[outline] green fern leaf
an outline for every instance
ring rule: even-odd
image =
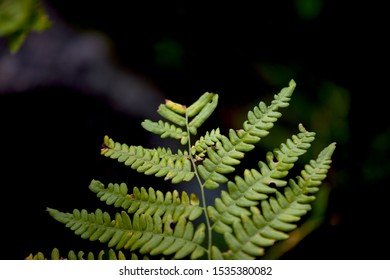
[[[129,146],[126,144],[122,144],[115,142],[107,136],[105,136],[103,147],[101,150],[101,154],[107,157],[118,160],[118,162],[122,162],[127,166],[129,166],[141,173],[148,175],[154,175],[158,177],[165,177],[164,180],[170,180],[175,184],[184,181],[189,181],[193,178],[194,174],[192,170],[192,165],[187,151],[178,150],[177,154],[173,154],[169,148],[148,149],[141,146]]]
[[[191,148],[191,154],[194,155],[196,154],[199,158],[203,159],[205,157],[205,153],[210,149],[214,149],[212,148],[215,147],[216,143],[220,141],[221,135],[220,131],[218,128],[206,133],[205,134],[205,135],[200,137]]]
[[[218,95],[216,94],[205,92],[200,98],[187,108],[186,106],[167,99],[165,100],[165,104],[160,105],[157,111],[160,115],[170,122],[159,121],[157,122],[146,120],[141,124],[146,130],[159,135],[163,138],[170,137],[181,141],[184,146],[188,141],[188,133],[181,128],[186,128],[191,134],[196,135],[197,133],[197,129],[202,125],[215,109],[218,103]],[[189,122],[188,118],[192,118],[193,119]]]
[[[30,253],[25,259],[28,260],[47,260],[47,259],[42,252],[39,252],[35,254]]]
[[[210,93],[206,93],[208,98],[211,98],[210,102],[206,103],[188,124],[188,128],[191,134],[195,135],[197,134],[197,130],[211,115],[217,106],[218,104],[218,95],[216,94]]]
[[[227,177],[222,174],[226,174],[231,173],[236,169],[232,166],[239,164],[241,159],[244,157],[244,153],[237,151],[226,136],[221,135],[220,140],[215,143],[212,147],[206,150],[206,158],[202,159],[202,163],[197,166],[197,170],[199,174],[204,180],[203,186],[208,189],[215,189],[228,181]]]
[[[224,258],[221,252],[218,247],[214,246],[212,246],[211,251],[211,259],[214,260],[223,260]]]
[[[187,131],[183,131],[183,129],[167,122],[160,120],[158,122],[154,122],[150,120],[146,119],[140,124],[142,125],[144,129],[155,134],[160,135],[161,138],[172,138],[178,140],[180,140],[181,144],[183,145],[187,144],[188,140],[188,135]]]
[[[157,111],[160,115],[168,120],[174,124],[179,126],[184,127],[186,126],[186,118],[182,115],[178,114],[175,110],[170,109],[166,104],[161,104],[158,109]]]
[[[54,248],[51,253],[50,258],[46,257],[42,252],[38,252],[36,255],[31,254],[24,259],[29,260],[137,260],[141,259],[134,253],[131,253],[130,257],[128,257],[120,250],[116,251],[111,248],[106,251],[102,250],[95,256],[93,252],[89,252],[86,254],[82,251],[77,252],[70,250],[66,255],[66,257],[61,255],[58,248]],[[142,259],[147,260],[149,259],[145,254]]]
[[[264,254],[264,247],[271,246],[274,242],[288,238],[286,232],[290,231],[296,227],[295,223],[311,209],[310,203],[316,198],[312,194],[318,191],[318,187],[326,177],[328,170],[330,169],[331,157],[335,149],[335,144],[333,143],[319,153],[317,160],[311,160],[297,178],[298,182],[291,179],[289,186],[284,189],[284,195],[278,191],[274,192],[276,196],[261,202],[262,214],[257,207],[251,207],[252,216],[243,215],[241,221],[234,222],[233,227],[233,232],[225,232],[224,237],[229,249],[228,251],[223,253],[224,259],[251,259]]]
[[[268,152],[266,158],[266,163],[261,161],[259,163],[260,172],[254,169],[250,170],[244,170],[244,177],[235,176],[235,182],[229,181],[227,185],[228,192],[222,190],[221,198],[216,198],[215,203],[216,207],[208,206],[208,213],[210,217],[214,222],[214,229],[216,232],[223,233],[227,231],[232,232],[231,224],[240,220],[241,215],[249,215],[250,213],[246,208],[257,205],[259,201],[267,199],[268,195],[276,192],[275,187],[284,187],[287,183],[283,178],[287,176],[290,169],[293,167],[299,156],[303,155],[310,147],[316,133],[307,131],[300,123],[298,135],[294,135],[279,147],[272,152]]]
[[[198,165],[198,170],[200,175],[205,181],[203,185],[209,189],[214,189],[227,182],[229,180],[223,174],[231,173],[236,169],[226,167],[230,161],[237,165],[243,157],[245,153],[250,151],[255,147],[254,144],[258,142],[261,138],[266,136],[273,125],[281,115],[278,108],[283,108],[289,105],[290,98],[296,86],[295,82],[291,80],[288,87],[282,89],[279,93],[275,95],[273,100],[268,108],[264,102],[260,102],[258,106],[255,106],[253,110],[248,112],[248,119],[243,124],[243,129],[238,130],[236,131],[232,129],[229,130],[229,138],[222,136],[221,138],[221,142],[217,143],[216,148],[218,152],[214,153],[208,150],[208,157],[213,156],[212,164],[204,165]]]
[[[214,99],[214,94],[212,93],[207,92],[203,94],[202,94],[198,99],[186,109],[186,113],[188,117],[193,117],[199,113],[208,103],[212,102],[213,97]]]
[[[147,214],[151,216],[156,215],[162,216],[164,222],[168,216],[172,217],[174,222],[177,222],[180,217],[185,217],[192,221],[198,218],[203,213],[202,209],[199,205],[199,198],[194,194],[189,195],[183,191],[181,195],[175,190],[172,192],[168,192],[164,195],[161,191],[156,191],[152,188],[147,189],[134,187],[132,195],[128,193],[128,189],[126,183],[116,184],[109,183],[107,187],[99,181],[93,180],[89,186],[89,189],[94,192],[101,201],[105,201],[109,205],[113,205],[116,207],[120,207],[127,211],[128,213]]]
[[[115,250],[125,249],[132,251],[138,250],[141,254],[159,255],[157,254],[172,255],[174,259],[180,259],[189,255],[193,258],[199,258],[207,251],[201,245],[205,236],[205,226],[202,222],[195,230],[191,222],[187,222],[185,217],[181,217],[176,224],[168,217],[164,223],[158,215],[151,216],[147,214],[134,214],[132,221],[126,212],[116,213],[115,219],[111,219],[109,214],[98,209],[93,213],[89,213],[85,210],[74,210],[73,213],[64,213],[54,209],[48,208],[49,214],[58,221],[63,223],[83,239],[88,239],[92,241],[98,240],[102,243],[107,243],[109,248],[115,247]],[[165,247],[161,247],[163,243]],[[171,228],[174,224],[174,229]]]

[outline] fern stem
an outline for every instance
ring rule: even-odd
[[[204,185],[197,170],[197,166],[196,166],[194,157],[192,156],[191,149],[191,145],[190,132],[188,118],[187,111],[185,115],[186,121],[186,127],[188,135],[188,149],[190,158],[194,171],[196,177],[200,187],[202,204],[202,209],[204,213],[207,230],[208,241],[207,242],[207,254],[208,260],[211,260],[212,234],[212,229],[209,217],[207,213],[207,205],[205,197]]]

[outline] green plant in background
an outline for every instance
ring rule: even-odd
[[[15,54],[20,48],[28,35],[32,32],[37,31],[39,32],[48,29],[51,25],[51,23],[39,0],[0,0],[0,37],[7,37],[10,51]]]
[[[299,175],[293,176],[289,174],[300,156],[306,153],[315,139],[315,133],[306,130],[302,124],[298,124],[298,132],[287,139],[272,151],[267,152],[264,159],[258,162],[258,166],[244,170],[242,174],[237,174],[236,169],[246,154],[255,149],[258,142],[268,135],[275,122],[282,116],[280,109],[288,106],[296,84],[292,81],[276,95],[268,106],[263,101],[249,111],[241,129],[230,129],[226,134],[217,128],[196,137],[202,125],[212,114],[218,103],[218,94],[205,93],[191,105],[187,106],[168,100],[158,108],[158,112],[164,119],[156,121],[146,120],[142,122],[143,128],[163,138],[172,138],[180,142],[183,148],[175,152],[168,148],[159,147],[153,148],[118,143],[105,135],[101,154],[126,165],[140,173],[162,178],[166,184],[192,184],[193,180],[199,188],[200,197],[193,193],[175,190],[165,192],[152,187],[134,187],[129,189],[125,183],[110,183],[106,186],[98,180],[92,180],[89,188],[99,199],[112,207],[112,212],[105,212],[100,209],[90,212],[84,209],[66,213],[48,207],[49,214],[82,238],[107,244],[107,248],[96,255],[90,252],[85,256],[83,250],[76,253],[72,250],[66,255],[61,257],[58,249],[52,249],[51,258],[88,259],[148,259],[152,258],[193,259],[253,259],[263,256],[268,248],[289,237],[288,233],[297,227],[302,217],[312,209],[311,203],[316,199],[317,193],[330,168],[331,158],[336,146],[332,143],[323,149],[316,158],[309,161]],[[34,255],[30,254],[29,259],[46,259],[45,255],[40,252]],[[215,195],[214,202],[208,205],[206,199],[210,194]]]

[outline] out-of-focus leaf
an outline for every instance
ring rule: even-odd
[[[15,54],[20,48],[24,42],[28,34],[34,31],[43,31],[50,27],[51,23],[39,0],[0,0],[0,37],[7,37],[10,51]]]

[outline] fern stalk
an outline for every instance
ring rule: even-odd
[[[203,183],[197,170],[196,162],[191,152],[189,152],[189,154],[192,164],[198,183],[200,187],[202,208],[205,218],[206,225],[207,229],[207,257],[210,261],[211,257],[212,237],[212,229],[209,216],[207,212],[207,205],[205,197],[205,192]],[[190,129],[188,121],[188,115],[189,114],[185,113],[186,122],[186,126],[188,135],[190,135]],[[191,151],[192,146],[190,136],[188,139],[188,150]]]

